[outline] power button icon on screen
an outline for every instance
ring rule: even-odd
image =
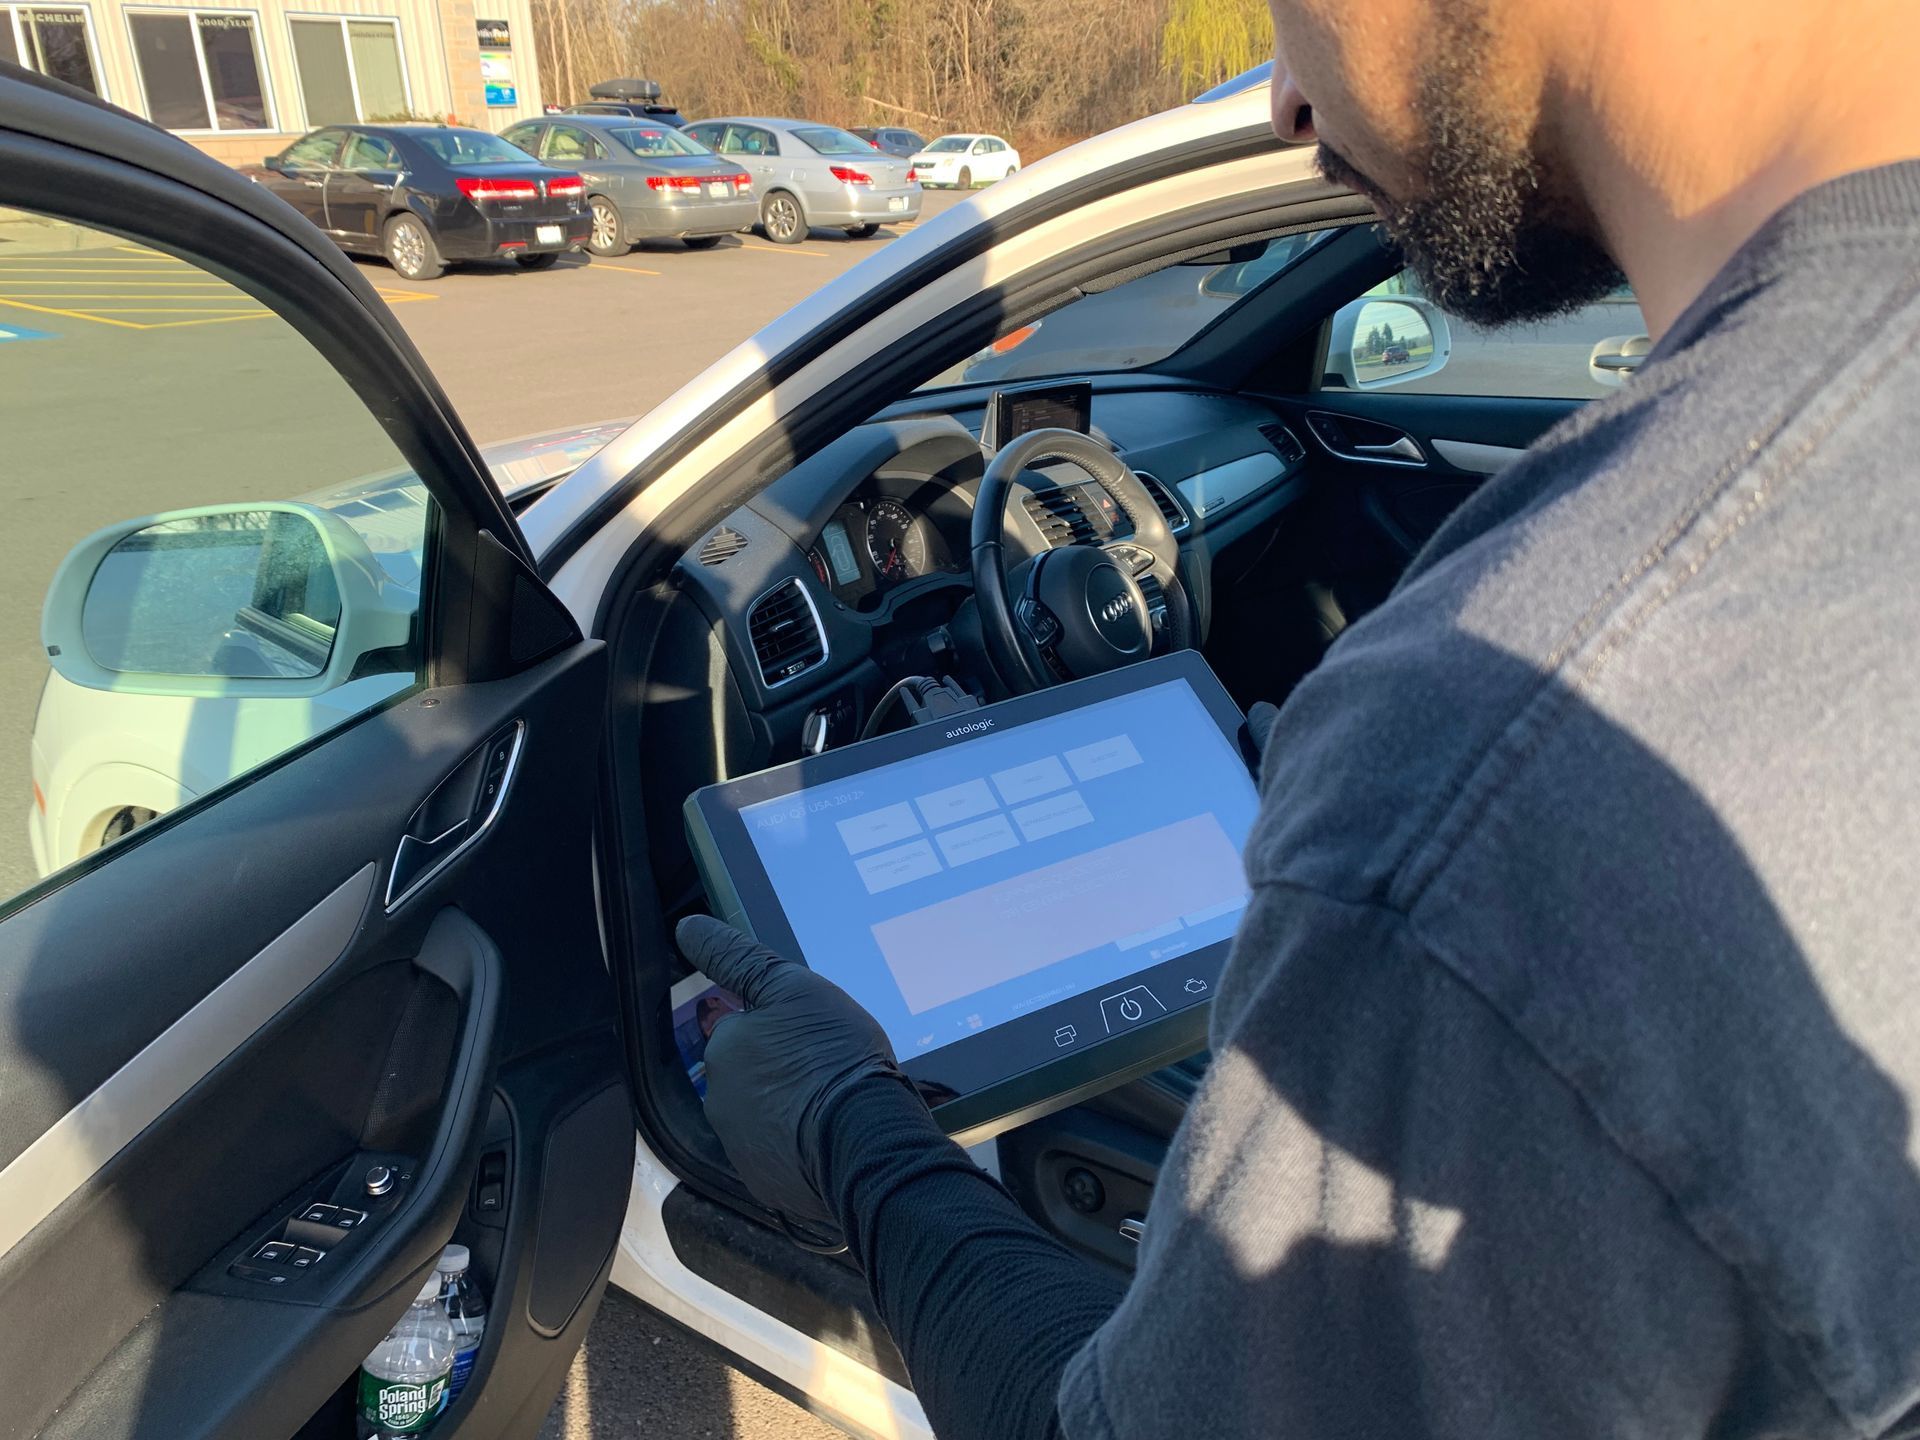
[[[1108,1034],[1166,1015],[1166,1008],[1145,985],[1133,987],[1101,1000],[1101,1012]]]

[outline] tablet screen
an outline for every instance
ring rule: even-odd
[[[805,962],[852,993],[882,1024],[903,1064],[1073,997],[1096,996],[1050,1031],[1055,1048],[1076,1046],[1205,997],[1218,966],[1182,979],[1177,961],[1230,938],[1249,897],[1240,855],[1258,805],[1246,764],[1186,681],[1174,680],[1010,727],[991,717],[948,721],[955,744],[742,807],[738,814]],[[1152,970],[1156,984],[1104,995],[1116,982]]]

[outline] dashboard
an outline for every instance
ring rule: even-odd
[[[696,543],[675,567],[676,586],[699,613],[688,629],[687,671],[711,675],[710,647],[718,642],[743,711],[756,717],[750,747],[757,762],[792,756],[805,726],[823,723],[838,744],[892,682],[908,674],[951,675],[981,695],[998,686],[978,646],[970,569],[973,502],[986,465],[979,435],[994,424],[982,402],[959,406],[932,395],[908,402],[841,437],[785,472]],[[1141,475],[1181,545],[1181,573],[1201,634],[1207,626],[1212,564],[1226,547],[1264,527],[1306,492],[1306,450],[1277,410],[1246,397],[1172,387],[1092,395],[1088,428]],[[1028,471],[1007,510],[1003,537],[1009,566],[1060,545],[1124,545],[1132,524],[1105,490],[1074,465],[1043,465]]]

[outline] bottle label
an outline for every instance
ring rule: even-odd
[[[480,1346],[480,1341],[476,1338],[473,1342],[456,1350],[450,1377],[449,1403],[461,1393],[472,1371]]]
[[[359,1389],[359,1408],[363,1419],[383,1432],[407,1434],[425,1431],[447,1401],[448,1377],[441,1376],[427,1382],[381,1379],[362,1368]]]

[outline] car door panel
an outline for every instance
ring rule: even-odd
[[[554,1130],[517,1166],[522,1183],[506,1215],[589,1171],[572,1211],[506,1242],[527,1249],[522,1307],[535,1334],[560,1336],[612,1255],[633,1147],[584,857],[604,659],[585,642],[520,679],[414,695],[171,828],[169,845],[142,845],[0,925],[0,971],[15,994],[51,994],[69,1003],[17,1010],[5,1041],[6,1073],[37,1106],[8,1106],[10,1161],[0,1188],[32,1177],[35,1149],[12,1146],[60,1094],[72,1116],[115,1106],[114,1074],[149,1083],[197,1063],[205,1073],[172,1103],[164,1087],[145,1101],[164,1110],[125,1144],[0,1260],[0,1331],[23,1339],[0,1357],[9,1404],[1,1433],[28,1435],[59,1405],[61,1433],[175,1434],[290,1434],[372,1347],[462,1217],[493,1094],[556,1088],[587,1108],[584,1129]],[[374,884],[420,798],[510,719],[528,725],[524,753],[499,825],[388,916]],[[404,1208],[271,1298],[227,1272],[330,1178],[352,1181],[376,1156],[411,1165]],[[142,1018],[154,1037],[116,1066],[112,1044],[82,1047],[71,1037],[107,1009]],[[179,1014],[180,990],[141,981],[165,976],[176,948],[225,978]],[[117,943],[114,920],[142,904],[166,946]],[[301,922],[258,946],[259,916],[280,912],[286,891],[300,894]],[[264,1392],[235,1390],[229,1368],[253,1361],[278,1380]],[[249,988],[255,1008],[286,1002],[257,1030],[234,989]],[[226,903],[208,908],[202,876],[216,866]],[[137,1020],[106,1028],[123,1048],[137,1039]],[[213,1019],[245,1037],[224,1056]],[[594,1003],[556,1007],[549,984]],[[203,1369],[196,1358],[207,1335],[224,1336]],[[77,1370],[89,1376],[70,1399],[63,1388]],[[123,1138],[95,1129],[96,1153]],[[39,1132],[62,1145],[61,1118]]]
[[[0,1335],[0,1436],[346,1435],[352,1377],[451,1237],[468,1244],[491,1301],[488,1336],[468,1387],[435,1432],[467,1439],[534,1434],[579,1344],[611,1265],[633,1170],[634,1138],[612,994],[600,945],[590,843],[607,684],[605,659],[534,576],[516,527],[442,395],[369,287],[337,250],[232,172],[121,113],[12,74],[0,77],[0,200],[115,232],[228,273],[290,322],[364,399],[435,498],[418,635],[425,680],[343,725],[313,736],[0,905]],[[427,799],[515,732],[519,751],[474,836],[400,896],[388,876]],[[325,1252],[298,1273],[262,1278],[269,1238]],[[362,1195],[363,1222],[342,1228],[307,1210]],[[364,1179],[377,1163],[402,1178],[373,1194]]]

